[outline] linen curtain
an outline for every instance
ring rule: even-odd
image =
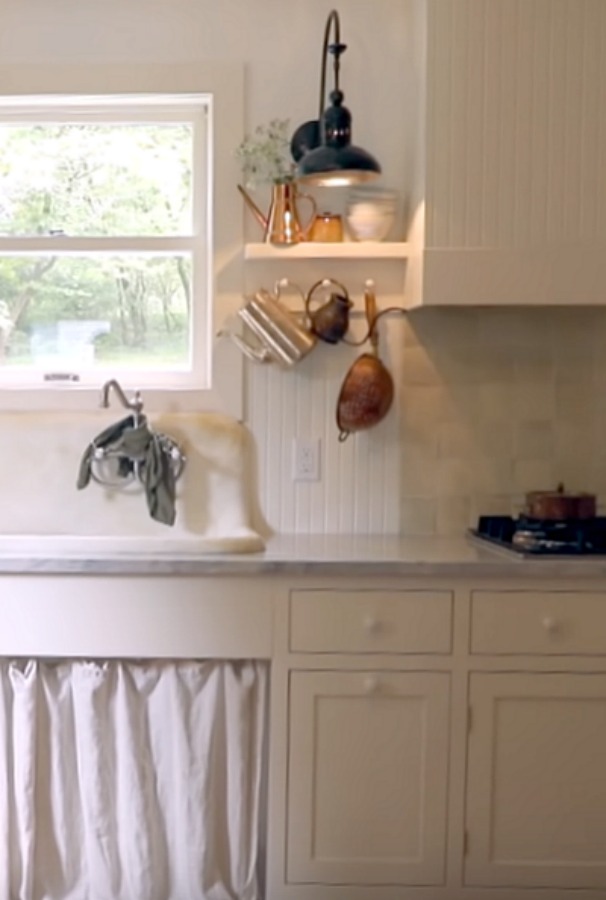
[[[264,791],[264,737],[267,696],[267,665],[259,662],[189,661],[4,661],[0,661],[0,899],[12,900],[257,900],[259,893],[257,874]]]

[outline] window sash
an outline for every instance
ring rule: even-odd
[[[112,377],[136,378],[139,386],[204,390],[210,388],[209,346],[212,323],[210,285],[212,278],[205,256],[200,250],[200,242],[194,238],[176,238],[164,237],[118,239],[110,238],[43,238],[0,240],[0,256],[84,256],[91,258],[107,255],[114,256],[131,252],[150,257],[171,256],[180,253],[187,255],[191,261],[192,302],[189,312],[189,337],[190,365],[172,364],[170,368],[142,369],[114,364],[111,368]],[[98,384],[103,369],[98,366],[67,366],[67,372],[78,377],[71,380],[47,381],[44,376],[51,374],[47,367],[33,363],[26,366],[0,366],[0,390],[4,386],[43,387],[49,384],[68,386],[76,383],[82,386]]]
[[[51,256],[68,255],[90,255],[113,254],[124,252],[137,252],[153,255],[171,254],[175,252],[189,252],[194,253],[199,249],[200,239],[196,236],[125,236],[78,237],[42,235],[29,237],[0,236],[0,256],[47,255]]]
[[[0,97],[0,124],[90,123],[95,124],[151,124],[176,123],[192,125],[192,233],[187,235],[72,237],[68,235],[0,236],[0,256],[115,255],[132,252],[157,256],[183,252],[190,256],[192,268],[192,303],[189,322],[191,367],[174,366],[169,370],[143,370],[112,367],[112,377],[136,377],[139,386],[207,390],[212,386],[209,353],[211,318],[212,264],[211,228],[212,192],[211,156],[207,151],[212,110],[212,96],[208,94],[160,95],[87,96],[83,103],[82,97],[67,95],[52,95],[48,97]],[[0,386],[36,387],[51,384],[90,386],[99,383],[99,369],[80,367],[75,372],[55,373],[78,376],[72,380],[47,381],[48,372],[41,366],[30,365],[23,367],[0,367]]]
[[[173,123],[199,125],[203,123],[212,104],[212,94],[131,94],[119,95],[113,94],[81,97],[77,95],[51,94],[47,96],[0,96],[0,123],[15,125],[33,123],[37,124],[68,123],[78,124],[85,122],[100,124],[138,124]]]
[[[229,341],[216,342],[214,335],[232,321],[241,304],[244,275],[241,248],[244,236],[244,216],[240,197],[233,187],[239,176],[238,162],[233,151],[243,138],[245,79],[244,66],[239,61],[214,59],[192,63],[116,63],[106,64],[76,63],[0,65],[0,96],[4,113],[8,116],[12,107],[22,107],[25,101],[38,101],[46,113],[58,95],[77,107],[85,95],[88,105],[94,105],[95,98],[112,98],[123,110],[134,97],[143,108],[149,98],[163,97],[178,102],[194,100],[204,108],[205,127],[196,130],[209,142],[202,149],[205,156],[196,157],[206,175],[208,207],[194,218],[195,234],[204,246],[209,265],[196,279],[206,278],[208,286],[204,341],[200,341],[199,327],[194,326],[194,341],[199,344],[198,358],[205,368],[204,384],[211,384],[208,389],[180,384],[171,387],[163,377],[161,387],[145,390],[145,407],[150,411],[220,411],[241,418],[244,414],[244,355]],[[99,378],[93,385],[51,383],[14,387],[0,385],[0,411],[89,411],[98,405]],[[131,372],[122,379],[125,389],[132,390],[139,386],[139,379]]]
[[[40,98],[36,101],[31,98],[0,97],[0,124],[53,124],[64,123],[79,124],[86,122],[93,124],[146,124],[150,125],[167,123],[192,125],[192,234],[205,242],[210,233],[212,200],[211,192],[212,176],[212,160],[206,146],[210,142],[213,105],[211,94],[195,95],[161,95],[140,95],[133,106],[133,95],[128,95],[123,98],[112,96],[88,98],[86,103],[82,103],[82,98],[52,95],[48,100]]]

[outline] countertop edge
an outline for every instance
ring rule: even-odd
[[[97,547],[89,539],[69,538],[62,550],[61,537],[50,536],[46,544],[44,536],[33,544],[30,538],[23,543],[6,537],[3,547],[0,537],[0,575],[141,575],[218,577],[286,576],[291,577],[327,577],[342,578],[377,577],[538,578],[601,578],[606,576],[606,556],[529,558],[474,544],[466,537],[411,537],[392,535],[283,535],[270,538],[264,551],[235,554],[200,552],[168,542],[148,548],[110,549],[101,542]]]
[[[606,577],[606,560],[597,561],[586,560],[573,562],[560,560],[540,561],[513,561],[498,559],[486,561],[428,561],[370,560],[346,562],[342,560],[275,560],[232,558],[155,559],[132,557],[133,558],[58,559],[0,558],[0,575],[138,575],[220,577],[276,576],[353,578],[366,577],[398,578],[403,577],[511,578],[526,579],[567,577],[594,578]]]

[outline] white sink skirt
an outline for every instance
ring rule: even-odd
[[[262,829],[264,769],[263,752],[267,694],[267,664],[256,662],[191,661],[129,662],[0,660],[0,897],[33,900],[79,900],[88,896],[104,900],[231,900],[258,900],[257,871]]]

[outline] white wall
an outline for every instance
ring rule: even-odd
[[[0,58],[4,64],[141,63],[189,62],[225,57],[245,64],[246,130],[275,117],[290,118],[293,126],[317,116],[322,40],[326,18],[333,5],[329,0],[197,0],[105,0],[101,2],[64,0],[4,0],[0,8]],[[248,373],[245,399],[246,417],[256,441],[262,509],[270,526],[277,530],[397,531],[399,520],[397,410],[373,433],[338,444],[334,413],[339,384],[358,351],[320,347],[298,372],[284,373],[257,369]],[[412,163],[408,152],[407,107],[415,101],[404,76],[412,38],[409,5],[401,0],[350,0],[340,7],[342,38],[349,46],[342,60],[341,85],[353,115],[354,141],[376,153],[384,168],[384,182],[403,190]],[[275,279],[288,274],[306,289],[318,278],[328,274],[341,276],[360,306],[364,279],[376,276],[380,305],[401,301],[403,269],[378,271],[358,265],[337,270],[308,266],[289,271],[257,264],[242,277],[242,291],[272,285]],[[291,475],[291,445],[294,434],[321,439],[323,480],[313,485],[292,484]],[[64,455],[53,464],[74,466],[82,449],[77,423],[62,417]],[[24,504],[38,504],[46,489],[34,478]],[[343,190],[317,196],[320,202],[342,208],[345,199]],[[248,239],[259,239],[259,229],[242,207]],[[10,420],[0,418],[0,428],[8,428]],[[267,201],[262,193],[257,198],[262,206]],[[402,236],[403,222],[399,222],[397,236]]]
[[[262,507],[270,526],[281,531],[459,533],[480,511],[508,512],[519,508],[525,490],[547,488],[562,480],[572,489],[594,490],[606,496],[605,432],[606,316],[601,310],[420,310],[403,323],[392,319],[381,329],[382,350],[396,378],[396,407],[378,428],[338,444],[334,413],[340,383],[357,350],[321,347],[293,372],[283,373],[259,367],[248,371],[245,397],[248,423],[255,439]],[[331,0],[103,0],[4,0],[0,8],[0,59],[7,63],[191,61],[223,55],[246,64],[247,128],[276,116],[291,116],[293,124],[316,116],[321,39]],[[343,59],[343,86],[353,115],[355,140],[377,153],[384,165],[386,181],[417,201],[411,174],[414,147],[418,163],[423,151],[421,28],[426,0],[349,0],[340,6],[343,37],[350,47]],[[402,270],[392,266],[368,267],[360,263],[327,269],[306,264],[289,271],[253,265],[241,276],[248,291],[288,273],[306,286],[325,273],[344,278],[359,306],[364,278],[376,277],[380,306],[401,301]],[[297,434],[322,440],[322,480],[315,484],[294,484],[291,479],[291,440]],[[63,465],[75,465],[82,449],[76,428],[63,418]],[[45,501],[44,479],[53,468],[47,459],[32,476],[27,504]],[[7,466],[0,475],[3,498],[9,496],[13,480]],[[258,238],[258,229],[243,209],[249,236]],[[10,440],[8,420],[0,419],[0,435]],[[34,434],[44,458],[44,436],[38,429]],[[439,0],[434,9],[453,8]]]
[[[246,63],[247,77],[248,127],[275,117],[291,117],[293,125],[317,116],[321,49],[325,20],[333,4],[330,0],[183,0],[94,0],[27,0],[4,0],[0,8],[0,58],[4,64],[16,63],[125,62],[184,62],[224,57]],[[375,148],[383,163],[387,180],[403,183],[405,131],[402,74],[407,39],[407,3],[400,0],[350,0],[340,8],[342,36],[349,48],[342,60],[342,86],[354,118],[355,142]]]

